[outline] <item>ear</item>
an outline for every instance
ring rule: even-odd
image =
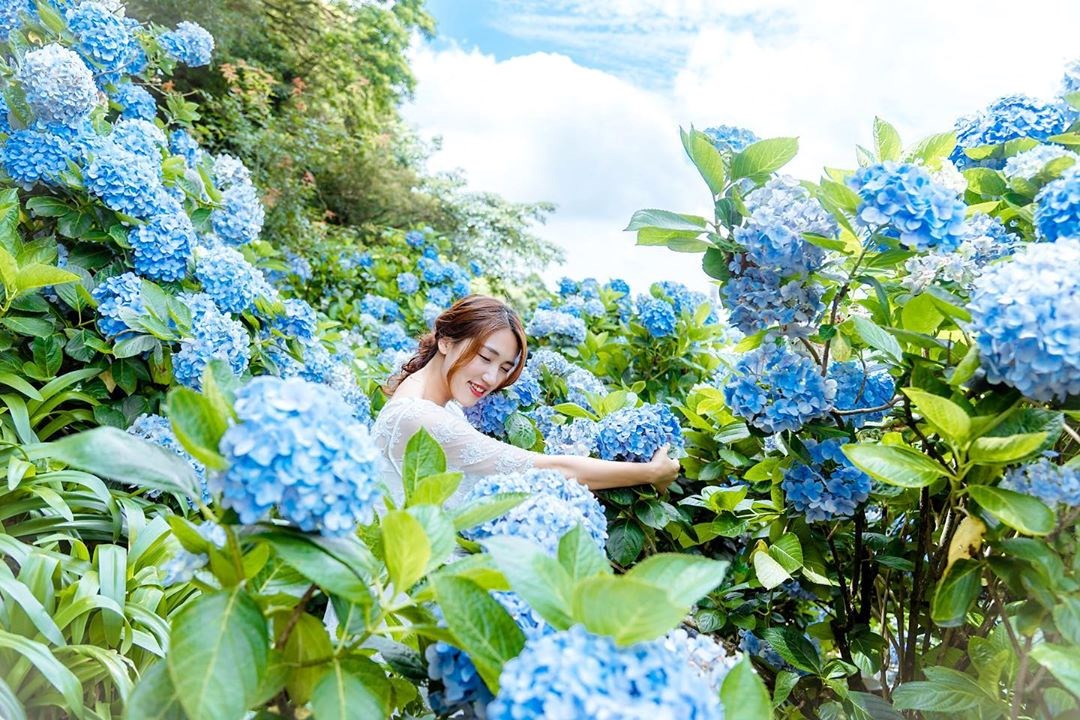
[[[438,339],[437,344],[438,352],[443,355],[449,354],[448,353],[451,348],[452,344],[448,338],[444,337]]]

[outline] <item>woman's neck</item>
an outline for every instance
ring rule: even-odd
[[[442,355],[436,355],[428,364],[402,381],[394,395],[414,397],[419,397],[444,406],[452,399],[449,388],[442,372]]]

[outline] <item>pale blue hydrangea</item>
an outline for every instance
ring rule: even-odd
[[[835,409],[845,411],[863,408],[873,408],[882,406],[892,400],[895,394],[895,381],[883,367],[868,371],[860,361],[832,362],[828,368],[828,377],[836,382]],[[845,416],[846,422],[857,429],[869,422],[881,422],[885,417],[889,410],[881,410],[870,413],[863,413]]]
[[[975,279],[988,264],[1013,254],[1022,243],[1019,237],[1009,232],[999,220],[984,213],[976,213],[970,217],[967,224],[969,232],[956,250],[949,252],[929,252],[909,258],[904,265],[908,274],[902,281],[903,285],[914,293],[922,292],[931,285],[953,283],[968,293]]]
[[[728,673],[741,658],[737,655],[728,655],[722,643],[704,633],[689,634],[686,629],[679,627],[667,633],[662,640],[663,645],[668,651],[682,659],[706,684],[713,694],[719,694],[722,684]]]
[[[546,438],[558,427],[555,422],[555,419],[558,414],[553,407],[546,405],[540,405],[535,408],[527,412],[526,415],[533,420],[539,433]],[[550,454],[558,454],[556,453],[547,453]]]
[[[405,350],[413,350],[416,346],[416,341],[411,337],[400,323],[395,322],[386,325],[381,328],[378,334],[377,343],[381,350],[392,350],[396,351]]]
[[[543,431],[545,442],[544,453],[551,455],[570,455],[587,457],[597,453],[597,441],[601,426],[596,422],[587,418],[574,418],[569,422],[559,425],[547,422],[547,429]],[[537,410],[547,409],[554,413],[552,408],[545,406]],[[540,416],[542,420],[547,413],[541,413]]]
[[[420,285],[419,278],[414,274],[410,272],[403,272],[398,274],[396,281],[399,292],[405,295],[411,295],[418,292]]]
[[[0,5],[0,42],[7,42],[10,33],[22,25],[24,16],[34,17],[35,13],[33,0],[4,0]]]
[[[420,257],[417,262],[417,267],[424,281],[429,284],[437,284],[443,281],[446,276],[446,269],[438,260],[427,257]]]
[[[452,304],[454,299],[451,294],[449,289],[441,287],[433,287],[428,290],[427,294],[427,298],[430,303],[442,308],[447,308]]]
[[[1000,98],[979,113],[959,119],[955,126],[958,142],[949,159],[960,169],[976,166],[985,166],[997,169],[1004,163],[999,160],[974,161],[967,156],[964,150],[981,146],[1002,144],[1008,141],[1025,137],[1041,141],[1064,132],[1069,125],[1073,114],[1065,105],[1056,101],[1049,103],[1023,95],[1011,95]]]
[[[423,232],[412,230],[405,233],[405,240],[408,245],[413,248],[416,249],[423,247],[425,243],[425,237]]]
[[[369,315],[379,322],[390,322],[401,320],[403,316],[400,307],[394,301],[384,297],[372,294],[368,294],[361,300],[360,307],[360,313]]]
[[[352,410],[331,388],[295,378],[285,380],[264,375],[253,379],[237,392],[234,408],[238,420],[221,438],[220,451],[230,465],[227,471],[209,477],[212,492],[221,495],[221,504],[236,511],[242,524],[250,524],[264,520],[275,506],[280,517],[306,531],[330,535],[351,535],[359,524],[371,522],[380,494],[377,466],[379,451],[364,425],[354,420]]]
[[[565,377],[568,390],[567,395],[567,401],[586,408],[590,406],[588,395],[606,395],[606,389],[601,380],[588,370],[573,365]]]
[[[604,287],[607,289],[626,295],[630,293],[630,285],[624,280],[616,278],[606,283]]]
[[[684,441],[678,421],[668,406],[661,404],[647,404],[634,408],[624,408],[614,412],[601,419],[597,439],[598,454],[602,459],[637,462],[648,462],[662,445],[669,445],[672,452],[679,455],[684,447]]]
[[[270,295],[270,288],[260,270],[249,263],[239,251],[222,245],[210,248],[197,250],[195,261],[195,275],[205,291],[224,312],[241,313],[253,308],[257,297]]]
[[[1080,58],[1076,58],[1066,64],[1058,96],[1063,98],[1066,96],[1080,91]]]
[[[647,296],[640,296],[636,302],[638,320],[650,335],[655,338],[674,337],[676,329],[676,314],[673,306],[669,303],[659,299]]]
[[[228,365],[233,374],[239,376],[247,369],[250,358],[250,338],[243,324],[222,312],[207,294],[183,294],[180,299],[191,309],[192,321],[190,333],[181,339],[179,352],[173,355],[173,374],[179,384],[200,391],[204,370],[213,359],[222,360]]]
[[[134,265],[136,272],[143,276],[154,280],[173,281],[182,279],[187,274],[187,265],[196,241],[194,228],[188,215],[182,211],[174,213],[155,215],[145,224],[136,226],[129,234],[128,239],[133,251]]]
[[[1044,402],[1061,401],[1080,392],[1080,239],[1063,239],[1054,242],[1029,244],[1010,260],[990,267],[977,279],[968,309],[973,317],[970,325],[980,354],[981,365],[989,382],[1009,384],[1028,397]]]
[[[1006,489],[1037,497],[1052,508],[1062,505],[1072,508],[1080,505],[1080,468],[1073,466],[1064,466],[1056,464],[1047,458],[1042,458],[1034,462],[1013,468],[1006,472],[1000,486]]]
[[[444,309],[435,303],[429,302],[425,304],[422,312],[423,320],[426,327],[433,329],[438,318],[440,316]]]
[[[538,309],[534,313],[526,328],[528,335],[535,338],[544,338],[557,345],[576,346],[584,342],[586,335],[586,329],[583,321],[569,314],[555,310],[548,310]]]
[[[758,268],[748,263],[745,254],[735,254],[729,264],[731,275],[721,289],[724,305],[730,312],[730,322],[740,331],[749,335],[766,328],[778,327],[784,335],[805,336],[814,328],[824,309],[822,298],[824,290],[820,284],[800,278],[785,280],[775,270]]]
[[[541,377],[545,368],[553,377],[562,377],[568,374],[573,366],[563,355],[556,351],[548,348],[540,348],[530,352],[527,361],[527,368],[532,371],[535,377]]]
[[[772,178],[764,185],[748,194],[745,203],[749,215],[745,225],[736,229],[736,239],[745,247],[749,259],[757,266],[775,270],[784,276],[808,274],[819,269],[825,260],[825,254],[822,249],[807,242],[802,237],[802,232],[828,237],[835,237],[839,231],[836,221],[796,178],[784,175]]]
[[[231,155],[222,154],[214,157],[213,168],[213,178],[218,189],[225,190],[235,186],[243,186],[252,184],[251,174],[242,161]]]
[[[117,121],[109,138],[119,146],[137,155],[149,158],[156,165],[160,166],[163,151],[167,149],[168,143],[164,133],[153,122],[137,119]]]
[[[812,461],[812,466],[796,461],[785,471],[782,486],[788,501],[797,512],[804,514],[808,522],[825,521],[852,516],[857,507],[869,497],[871,482],[869,476],[851,465],[840,448],[846,442],[834,437],[820,442],[808,439],[803,442]]]
[[[603,302],[598,299],[590,298],[584,301],[582,308],[583,315],[587,318],[599,318],[604,316],[607,312]]]
[[[1052,241],[1062,238],[1080,239],[1080,166],[1074,165],[1067,169],[1060,178],[1046,185],[1035,198],[1034,220],[1037,231],[1041,239]]]
[[[556,554],[559,539],[579,524],[583,526],[590,538],[602,549],[607,539],[607,525],[602,506],[586,486],[553,470],[535,469],[509,475],[494,475],[481,479],[467,494],[464,504],[500,493],[517,492],[529,493],[530,497],[507,513],[463,532],[467,538],[477,541],[496,536],[509,535],[533,541],[551,555]]]
[[[295,298],[290,298],[283,301],[285,312],[276,316],[271,319],[271,327],[279,331],[288,338],[295,339],[304,344],[309,344],[317,340],[317,313],[306,300]]]
[[[198,166],[206,154],[189,132],[183,129],[176,129],[171,132],[169,138],[171,152],[184,158],[188,166],[192,168]]]
[[[507,437],[505,422],[513,413],[533,405],[538,401],[542,393],[539,383],[527,366],[522,372],[516,382],[507,388],[486,395],[473,405],[465,409],[465,414],[471,424],[483,433],[503,439]]]
[[[471,658],[461,649],[442,641],[437,641],[428,646],[425,651],[428,677],[442,684],[442,689],[429,691],[428,700],[432,710],[440,717],[484,718],[484,709],[495,697],[484,683]]]
[[[224,190],[222,204],[211,212],[211,220],[214,231],[225,243],[234,246],[244,245],[258,239],[265,220],[265,210],[254,186],[247,183],[237,183]]]
[[[716,148],[722,152],[737,153],[759,140],[758,136],[750,130],[735,126],[720,125],[706,128],[702,131]]]
[[[966,233],[964,222],[966,206],[954,192],[934,182],[926,170],[916,165],[884,162],[858,170],[847,182],[859,195],[861,200],[857,213],[858,219],[864,226],[874,228],[884,236],[896,238],[905,247],[920,252],[932,249],[951,250],[957,247]]]
[[[177,24],[175,29],[164,33],[159,37],[159,41],[169,56],[178,61],[190,67],[199,67],[209,65],[211,61],[214,48],[214,40],[211,34],[197,23],[184,21]]]
[[[360,252],[354,251],[345,252],[340,259],[340,264],[343,270],[352,270],[358,268],[367,269],[372,267],[374,260],[369,252]]]
[[[765,433],[777,433],[785,430],[798,431],[808,422],[824,415],[831,409],[836,389],[835,381],[824,379],[811,359],[794,352],[783,345],[767,342],[761,346],[743,355],[728,378],[723,389],[725,399],[731,412]]]
[[[141,414],[126,431],[130,434],[153,443],[171,452],[188,463],[199,482],[203,502],[209,502],[210,498],[206,487],[205,466],[197,460],[180,444],[175,435],[168,419],[156,414]],[[160,495],[160,491],[152,491],[147,494],[153,497]]]
[[[160,163],[155,163],[146,157],[136,155],[111,142],[107,142],[98,149],[85,173],[85,183],[89,192],[102,200],[105,205],[116,212],[143,219],[159,214],[176,210],[176,202],[168,196],[160,179]]]
[[[487,708],[487,720],[521,720],[525,718],[548,718],[552,720],[576,720],[580,718],[635,718],[641,720],[676,718],[680,720],[719,720],[724,716],[718,696],[678,654],[668,651],[661,640],[619,647],[611,637],[591,634],[578,624],[568,630],[550,634],[529,641],[519,656],[506,663],[501,674],[499,695]]]
[[[348,364],[337,361],[326,375],[325,381],[327,385],[345,401],[353,411],[353,417],[367,426],[371,425],[371,403],[369,398],[357,381],[355,373]]]
[[[1006,178],[1030,180],[1044,170],[1049,163],[1065,158],[1075,162],[1080,159],[1080,155],[1059,145],[1043,144],[1031,149],[1020,153],[1007,159],[1002,171]]]
[[[97,88],[91,71],[76,53],[60,45],[54,43],[26,53],[16,77],[24,90],[27,102],[37,118],[45,122],[72,124],[90,114],[97,102]]]
[[[142,280],[132,272],[107,278],[99,283],[91,293],[97,304],[97,327],[106,338],[116,338],[132,330],[125,317],[128,312],[139,316],[145,312],[141,294]]]
[[[157,105],[152,95],[142,86],[129,81],[123,81],[113,86],[110,99],[120,107],[120,119],[138,119],[152,122],[157,117]]]
[[[38,183],[53,186],[61,185],[61,174],[68,169],[68,162],[77,159],[77,152],[63,135],[51,131],[48,126],[36,125],[28,128],[14,131],[0,148],[0,163],[7,174],[15,183],[28,190]]]
[[[701,292],[691,290],[682,283],[671,281],[660,281],[653,286],[660,291],[672,304],[676,315],[681,315],[684,311],[694,314],[700,305],[708,302],[708,298]],[[716,322],[715,314],[710,314],[704,323],[711,324]]]
[[[209,556],[204,553],[193,553],[181,548],[161,566],[162,586],[166,588],[179,584],[190,582],[209,562]],[[198,534],[205,540],[219,549],[224,548],[227,541],[227,535],[222,527],[212,522],[204,522],[196,527]]]
[[[558,280],[557,286],[558,285],[557,291],[560,296],[567,297],[577,294],[579,289],[579,285],[578,282],[568,277],[563,277]]]
[[[90,0],[79,3],[66,12],[67,25],[76,39],[74,48],[89,65],[100,68],[99,84],[104,84],[118,81],[122,73],[129,72],[141,59],[142,49],[138,41],[122,19],[103,3]]]

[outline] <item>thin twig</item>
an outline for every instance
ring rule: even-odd
[[[288,620],[280,635],[275,643],[275,647],[279,649],[284,648],[300,617],[305,611],[307,603],[318,589],[317,585],[311,584],[308,588],[298,602]]]

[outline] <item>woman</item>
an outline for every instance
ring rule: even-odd
[[[454,505],[480,477],[535,468],[555,469],[595,491],[650,483],[662,491],[677,477],[680,464],[667,456],[667,445],[659,449],[649,463],[614,462],[569,455],[546,455],[525,450],[488,437],[471,426],[460,408],[472,406],[485,396],[513,384],[523,370],[527,356],[526,336],[520,320],[514,311],[495,298],[473,295],[460,300],[437,317],[433,331],[421,338],[418,351],[388,382],[383,391],[391,396],[371,428],[375,441],[393,468],[386,478],[392,495],[399,506],[402,499],[402,461],[407,441],[423,427],[443,446],[449,470],[463,471],[464,481],[448,504]]]

